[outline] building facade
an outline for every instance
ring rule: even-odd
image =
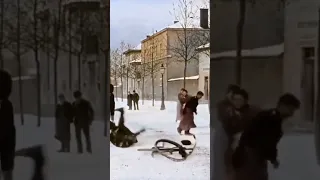
[[[155,98],[160,100],[161,96],[161,79],[160,68],[162,64],[165,68],[164,79],[164,93],[167,100],[176,100],[179,90],[184,86],[183,81],[185,63],[183,58],[181,55],[177,55],[180,47],[180,53],[183,46],[178,42],[185,30],[187,36],[191,38],[191,33],[194,38],[202,38],[195,35],[204,32],[208,32],[210,31],[199,28],[191,28],[193,27],[182,28],[179,22],[174,22],[176,23],[165,28],[158,32],[146,37],[141,43],[141,52],[142,62],[148,70],[146,71],[144,84],[146,96],[148,98],[152,97],[153,81]],[[194,48],[184,52],[195,56],[187,60],[186,73],[186,87],[191,95],[192,94],[196,93],[198,89],[198,77],[199,73],[198,64],[198,56],[197,52],[193,53],[197,47],[202,44],[196,44],[202,42],[199,41],[190,47]]]
[[[198,90],[204,92],[204,100],[209,100],[210,95],[209,91],[210,93],[210,43],[208,43],[197,48],[197,51],[199,51],[199,75],[198,86]]]

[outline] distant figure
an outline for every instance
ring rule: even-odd
[[[127,104],[129,108],[129,110],[132,110],[132,106],[133,96],[129,90],[127,98]]]
[[[182,131],[184,131],[186,135],[193,135],[189,132],[191,128],[195,128],[196,126],[194,122],[194,114],[198,115],[197,114],[197,108],[199,99],[200,99],[203,97],[204,93],[200,91],[196,94],[197,95],[188,99],[183,108],[182,118],[180,122],[179,126],[177,129],[179,134],[181,134]]]
[[[239,144],[235,151],[233,155],[233,164],[235,171],[234,175],[233,180],[268,180],[268,160],[276,169],[279,167],[280,163],[278,159],[278,154],[277,145],[282,137],[283,133],[282,125],[288,118],[292,117],[296,110],[300,109],[300,101],[293,95],[289,93],[286,93],[279,98],[278,102],[276,107],[272,109],[261,111],[252,121],[245,129],[241,136]]]
[[[12,103],[9,99],[12,89],[12,80],[11,75],[7,72],[1,69],[0,72],[0,155],[2,175],[5,180],[13,180],[13,174],[12,172],[14,168],[15,147],[16,143],[16,130],[14,124],[14,115]]]
[[[59,102],[57,105],[55,115],[56,127],[55,132],[55,138],[61,143],[61,147],[59,151],[58,149],[58,152],[70,152],[70,124],[72,123],[73,119],[73,111],[71,103],[66,100],[64,95],[62,94],[61,94],[58,96]]]
[[[83,153],[82,138],[81,132],[83,132],[85,137],[86,143],[87,152],[92,153],[91,141],[90,132],[90,127],[92,123],[94,116],[94,112],[90,102],[82,98],[82,94],[80,91],[76,91],[73,93],[74,99],[75,97],[75,102],[73,102],[73,106],[75,131],[78,153]]]
[[[114,87],[111,83],[110,85],[110,110],[111,120],[114,121],[115,107],[115,98],[113,93],[114,91]]]
[[[139,110],[139,104],[138,106],[139,98],[138,92],[137,94],[135,90],[133,90],[133,96],[134,110]]]
[[[178,95],[177,107],[176,118],[176,122],[180,121],[182,116],[182,107],[183,105],[186,101],[187,97],[187,93],[188,93],[186,89],[182,88],[181,89]]]

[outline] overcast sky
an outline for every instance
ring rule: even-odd
[[[115,48],[119,47],[120,42],[123,41],[130,44],[135,46],[149,34],[151,34],[153,30],[160,30],[165,27],[172,24],[174,20],[173,16],[169,13],[173,8],[173,4],[174,0],[111,0],[110,14],[111,16],[111,48]]]

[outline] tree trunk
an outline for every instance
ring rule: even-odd
[[[77,59],[78,57],[77,61],[79,62],[77,62],[78,68],[78,90],[81,91],[81,82],[82,84],[81,80],[82,82],[81,73],[81,53],[78,53]]]
[[[19,83],[19,95],[20,111],[21,125],[24,125],[24,116],[23,99],[22,75],[21,52],[20,45],[21,41],[20,36],[20,0],[17,0],[17,57],[18,65]]]
[[[71,33],[72,29],[72,24],[71,20],[72,20],[71,16],[71,12],[69,10],[68,19],[69,26],[68,29],[69,29],[68,33],[69,41],[68,39],[69,49],[68,57],[69,65],[69,89],[71,92],[72,88],[73,74],[72,67],[73,69],[72,64],[72,31]]]
[[[184,76],[183,83],[183,87],[186,88],[186,77],[187,73],[186,75],[187,71],[187,63],[188,63],[185,59],[184,64]]]
[[[124,95],[123,89],[124,91],[123,84],[123,70],[122,63],[123,65],[122,53],[121,56],[121,74],[120,78],[121,84],[121,100],[123,103],[123,97],[124,99],[123,93]]]
[[[242,54],[243,36],[243,30],[245,21],[246,5],[246,0],[240,0],[239,19],[237,27],[237,40],[236,59],[236,67],[235,65],[236,71],[235,76],[236,82],[240,87],[242,83]]]
[[[34,39],[34,54],[36,66],[37,84],[37,122],[37,126],[40,127],[41,123],[41,88],[40,65],[38,53],[38,36],[37,38],[38,30],[38,21],[37,17],[38,9],[38,0],[34,0],[33,14],[34,18]]]
[[[4,31],[4,0],[1,0],[0,3],[1,15],[0,19],[1,17],[0,21],[1,25],[0,23],[0,68],[4,68],[4,64],[3,51],[2,53],[3,48],[3,44],[4,40],[3,42],[4,37],[3,39]]]
[[[118,101],[118,97],[117,99],[118,96],[117,91],[118,86],[117,88],[118,85],[117,82],[117,71],[116,66],[115,64],[114,75],[114,85],[115,89],[114,87],[115,93],[115,97],[117,102]]]
[[[40,77],[41,79],[40,70],[40,63],[38,59],[38,57],[36,54],[36,61],[37,77],[37,97],[38,95],[37,100],[37,126],[40,127],[41,125],[41,115],[42,117],[41,108],[41,81]],[[34,52],[37,54],[38,54],[38,52]]]

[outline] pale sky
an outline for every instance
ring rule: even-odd
[[[151,34],[153,30],[160,30],[165,27],[169,25],[173,24],[174,19],[170,12],[173,8],[173,2],[176,0],[111,0],[110,13],[111,25],[111,48],[115,48],[119,47],[120,42],[124,41],[134,46],[139,44],[146,36],[146,35]]]

